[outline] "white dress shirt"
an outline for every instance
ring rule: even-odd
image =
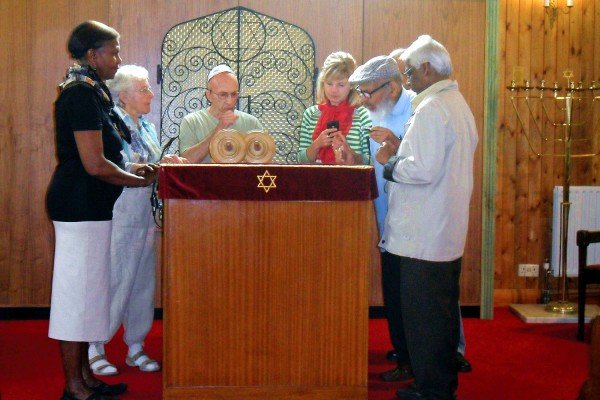
[[[417,95],[412,102],[414,113],[408,122],[406,132],[397,153],[398,159],[392,174],[393,181],[388,186],[388,211],[380,247],[393,254],[418,259],[441,262],[455,260],[463,255],[468,225],[469,205],[473,184],[473,160],[478,138],[473,114],[459,90],[456,81],[444,80],[436,83]]]

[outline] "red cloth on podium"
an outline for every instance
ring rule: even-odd
[[[159,172],[159,196],[164,199],[233,200],[282,201],[361,201],[375,199],[378,195],[373,166],[289,165],[267,164],[203,164],[191,165],[163,165]]]

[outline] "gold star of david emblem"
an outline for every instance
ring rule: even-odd
[[[257,175],[258,181],[259,179],[259,184],[256,186],[259,188],[263,188],[267,194],[271,188],[276,188],[275,179],[278,177],[270,174],[267,169],[262,175]],[[270,179],[270,183],[266,186],[265,181],[266,177]]]

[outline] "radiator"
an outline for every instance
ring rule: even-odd
[[[600,186],[571,186],[569,195],[571,204],[569,213],[568,228],[567,251],[567,276],[578,276],[578,249],[576,241],[576,232],[579,230],[600,230]],[[552,250],[551,263],[553,272],[555,276],[559,276],[560,252],[560,212],[563,193],[563,186],[555,186],[553,194],[552,242]],[[600,264],[600,244],[596,245],[592,244],[588,247],[588,264]]]

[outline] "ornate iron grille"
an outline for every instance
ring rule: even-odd
[[[301,118],[305,109],[314,103],[315,55],[314,43],[311,37],[301,28],[242,7],[237,7],[177,25],[170,29],[163,40],[161,64],[161,144],[178,137],[180,122],[185,115],[209,106],[205,96],[206,82],[209,71],[218,64],[227,64],[236,72],[240,86],[240,98],[238,108],[257,117],[275,140],[277,149],[274,163],[296,163]],[[167,150],[173,153],[177,152],[179,140],[175,139]]]

